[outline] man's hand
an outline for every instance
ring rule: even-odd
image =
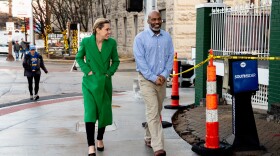
[[[159,74],[156,81],[156,85],[160,85],[160,86],[164,84],[166,79],[165,78],[164,76],[160,75]]]
[[[166,80],[164,76],[160,75],[157,76],[160,78],[160,79],[162,83],[163,84]]]
[[[155,83],[157,84],[155,85],[162,85],[161,78],[159,77],[157,77],[157,79]]]

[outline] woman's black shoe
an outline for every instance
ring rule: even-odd
[[[39,99],[39,95],[35,95],[34,100],[38,100]]]
[[[90,153],[92,154],[88,154],[88,156],[96,156],[96,153]]]
[[[104,151],[104,147],[97,147],[97,150],[100,151]]]

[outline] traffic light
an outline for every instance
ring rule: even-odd
[[[143,9],[143,0],[126,0],[126,10],[129,12],[141,12]]]
[[[75,23],[71,23],[70,26],[70,30],[77,30],[77,24]]]

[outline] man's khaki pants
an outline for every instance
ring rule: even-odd
[[[145,140],[147,141],[151,141],[151,145],[154,151],[158,151],[159,150],[164,149],[164,145],[163,130],[161,120],[161,115],[162,105],[165,95],[166,84],[165,82],[162,86],[158,86],[152,82],[147,80],[140,74],[139,73],[138,77],[141,94],[146,106],[146,116],[147,124],[145,127],[146,130],[145,135]]]

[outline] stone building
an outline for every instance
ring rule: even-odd
[[[134,37],[140,32],[144,29],[144,15],[143,11],[139,13],[136,12],[130,13],[126,11],[126,4],[125,0],[114,1],[112,0],[104,0],[104,4],[100,3],[95,3],[97,9],[95,15],[94,13],[95,18],[104,17],[103,13],[101,12],[103,11],[105,12],[105,16],[106,18],[111,20],[112,36],[112,37],[116,39],[118,43],[118,51],[120,56],[123,57],[133,57],[133,54],[132,49]],[[103,9],[102,7],[103,4]]]
[[[203,3],[207,3],[207,0],[156,0],[155,8],[160,11],[163,21],[162,28],[171,34],[173,40],[174,48],[177,53],[179,58],[191,59],[191,51],[192,47],[195,47],[196,29],[196,10],[195,6]],[[133,57],[133,53],[132,48],[135,35],[144,30],[144,26],[146,21],[144,13],[145,9],[145,4],[142,12],[132,12],[130,13],[126,11],[126,0],[112,1],[114,0],[104,0],[103,10],[105,13],[107,18],[111,20],[112,35],[118,42],[118,50],[121,57]],[[238,4],[251,2],[253,3],[257,3],[262,0],[224,0],[223,4],[224,3],[230,6]],[[104,16],[102,13],[102,4],[96,4],[98,9],[95,15],[96,18]],[[144,4],[147,0],[144,0]]]
[[[6,22],[7,22],[9,17],[7,13],[4,13],[0,12],[0,30],[5,30],[6,28]]]

